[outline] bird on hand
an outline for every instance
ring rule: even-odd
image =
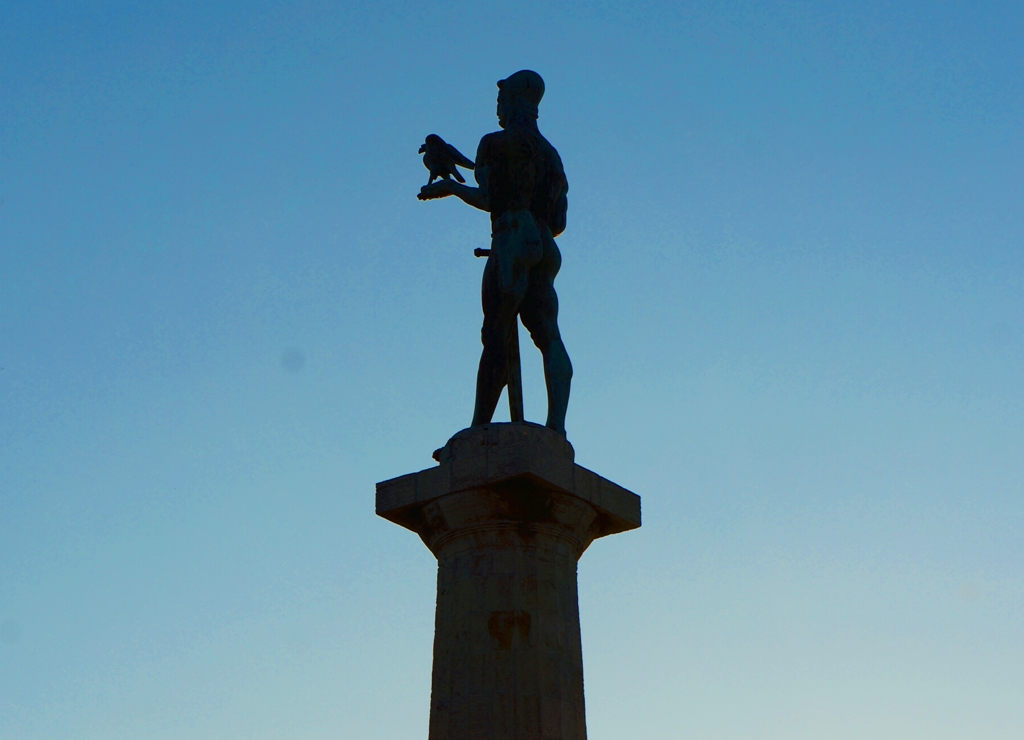
[[[430,174],[429,185],[438,177],[448,180],[452,175],[460,183],[465,183],[465,179],[459,172],[456,165],[469,169],[474,169],[475,164],[451,145],[446,143],[441,137],[435,134],[429,134],[418,152],[424,154],[423,162]]]

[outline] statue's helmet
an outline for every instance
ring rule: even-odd
[[[539,105],[545,90],[544,82],[539,74],[531,70],[520,70],[507,78],[499,81],[497,85],[500,90],[508,94],[511,99],[527,103],[535,108]]]

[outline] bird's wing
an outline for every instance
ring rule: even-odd
[[[473,161],[469,159],[459,152],[453,145],[445,143],[449,154],[457,165],[469,169],[474,169],[475,165]]]

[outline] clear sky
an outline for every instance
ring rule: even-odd
[[[480,136],[495,129],[495,81],[523,67],[538,70],[548,83],[539,124],[564,160],[571,190],[559,288],[562,332],[576,370],[567,426],[579,462],[643,496],[644,528],[594,543],[579,570],[590,738],[998,740],[1024,737],[1024,14],[1020,2],[506,3],[261,2],[75,3],[42,1],[0,4],[0,736],[5,740],[426,738],[436,562],[415,535],[374,516],[374,482],[433,465],[429,453],[469,422],[479,342],[479,283],[488,217],[453,200],[421,203],[414,196],[427,177],[416,148],[433,131],[472,156]],[[539,354],[524,341],[526,417],[545,418]]]

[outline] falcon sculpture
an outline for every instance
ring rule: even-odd
[[[425,142],[419,149],[419,153],[424,154],[423,162],[430,174],[429,185],[437,178],[449,179],[452,175],[459,183],[465,183],[464,177],[459,173],[457,166],[472,170],[475,166],[474,162],[463,155],[453,146],[447,143],[439,136],[435,134],[427,135]]]

